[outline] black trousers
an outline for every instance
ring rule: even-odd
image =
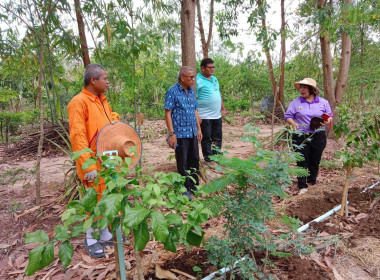
[[[189,192],[197,190],[197,185],[199,185],[199,153],[198,140],[196,136],[192,138],[177,138],[178,145],[175,150],[176,157],[177,169],[178,173],[182,175],[182,176],[186,176],[185,186]]]
[[[209,156],[217,154],[216,150],[212,149],[212,144],[213,144],[220,149],[221,149],[222,145],[222,118],[218,118],[220,119],[202,119],[201,126],[202,133],[203,137],[201,143],[203,156],[206,161],[210,161],[210,160]]]
[[[299,189],[308,187],[307,183],[314,184],[316,183],[316,181],[319,169],[319,165],[321,160],[322,154],[326,146],[326,134],[323,130],[323,132],[313,133],[305,133],[299,136],[294,133],[292,139],[294,144],[299,145],[303,144],[303,147],[297,150],[296,151],[301,153],[304,157],[304,161],[298,161],[296,165],[304,168],[308,170],[310,174],[307,178],[305,177],[297,177],[298,181],[298,185]],[[311,141],[306,140],[309,138]]]

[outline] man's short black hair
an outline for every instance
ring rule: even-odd
[[[201,62],[201,67],[205,67],[209,64],[213,64],[215,62],[210,58],[204,58]]]
[[[90,83],[91,79],[92,78],[96,78],[94,79],[98,80],[102,74],[103,71],[106,71],[104,67],[98,64],[88,64],[85,68],[83,76],[84,78],[84,85],[86,86]]]

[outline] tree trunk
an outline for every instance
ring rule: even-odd
[[[35,185],[36,197],[36,206],[40,205],[41,199],[41,191],[40,193],[41,179],[40,164],[41,162],[42,150],[44,139],[44,126],[43,117],[42,94],[42,87],[43,71],[44,49],[44,42],[45,26],[42,26],[42,32],[40,40],[40,53],[39,57],[40,67],[39,79],[38,88],[38,101],[40,113],[39,115],[40,117],[40,137],[38,147],[36,165],[36,181]]]
[[[6,117],[5,120],[5,144],[4,155],[2,159],[0,161],[1,164],[7,162],[8,153],[9,143],[9,131],[10,121],[9,117]],[[0,121],[0,129],[1,139],[3,139],[3,123],[4,122]]]
[[[342,46],[340,64],[337,81],[336,83],[335,90],[335,103],[336,101],[335,107],[333,104],[334,110],[337,105],[340,105],[343,100],[343,96],[347,83],[350,64],[351,52],[351,44],[352,46],[351,38],[347,35],[345,31],[343,31],[342,34]]]
[[[284,104],[284,87],[285,67],[286,46],[285,41],[285,26],[286,28],[285,21],[285,11],[284,4],[285,0],[281,0],[281,31],[280,29],[281,37],[281,53],[280,66],[280,70],[279,87],[279,91],[278,100],[281,105]]]
[[[334,84],[333,69],[331,52],[330,45],[330,36],[322,30],[320,36],[320,41],[322,58],[323,74],[323,79],[324,97],[329,101],[331,108],[336,104],[334,90]],[[318,0],[318,9],[323,9],[326,5],[326,0]]]
[[[195,38],[194,34],[195,22],[195,0],[181,0],[181,38],[182,60],[182,66],[191,66],[196,72],[196,65],[195,44]]]
[[[338,105],[343,101],[343,96],[347,83],[350,64],[351,52],[351,48],[352,44],[351,39],[345,31],[342,31],[342,39],[341,54],[340,65],[336,84],[335,89],[335,105],[333,105],[334,109]],[[344,4],[347,5],[352,5],[352,0],[344,0]]]
[[[277,86],[276,81],[273,70],[273,64],[271,58],[269,47],[267,45],[267,39],[268,41],[267,34],[267,30],[265,16],[264,18],[261,14],[262,29],[264,32],[264,37],[263,48],[266,56],[269,76],[272,86],[272,93],[274,97],[274,106],[276,106],[277,92]],[[257,5],[260,7],[262,4],[262,0],[257,0]]]
[[[345,209],[347,209],[347,206],[348,190],[349,187],[352,170],[352,168],[351,166],[347,166],[346,169],[346,178],[344,187],[342,197],[341,208],[339,212],[339,215],[342,216],[344,215]]]
[[[205,58],[209,57],[209,48],[212,36],[213,21],[214,9],[214,0],[210,0],[210,12],[209,29],[207,41],[206,42],[202,18],[201,13],[200,0],[196,1],[197,8],[197,12],[199,28],[201,38],[202,50],[204,59]]]
[[[360,63],[361,69],[363,69],[364,51],[364,23],[362,22],[360,29],[360,40],[361,44],[360,55]],[[360,78],[361,83],[360,88],[360,103],[363,105],[365,105],[364,98],[364,87],[363,76],[361,73]]]
[[[80,40],[81,42],[81,49],[84,66],[84,67],[89,64],[90,64],[90,59],[89,55],[87,42],[85,32],[85,28],[83,20],[83,18],[81,10],[80,0],[74,0],[76,14],[78,27]]]

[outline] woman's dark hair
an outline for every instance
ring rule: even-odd
[[[316,95],[316,89],[310,85],[307,85],[309,89],[309,93],[315,95],[316,97],[317,93]]]

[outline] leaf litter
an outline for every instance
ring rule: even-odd
[[[61,215],[65,208],[65,203],[58,203],[54,200],[65,190],[55,187],[62,183],[63,176],[58,172],[60,167],[56,164],[68,159],[64,157],[54,157],[57,153],[52,152],[49,157],[43,158],[42,170],[49,170],[49,173],[42,174],[43,205],[35,208],[33,196],[35,188],[25,185],[26,191],[22,185],[0,185],[0,192],[3,198],[0,208],[0,218],[7,227],[7,231],[0,230],[0,243],[5,245],[0,247],[0,279],[114,279],[115,259],[112,254],[112,248],[107,254],[108,258],[94,261],[86,255],[85,250],[81,247],[82,239],[73,240],[75,251],[72,264],[63,272],[60,262],[56,262],[36,274],[34,278],[24,276],[24,271],[27,264],[28,251],[36,245],[30,244],[23,244],[23,237],[25,233],[40,229],[46,230],[49,235],[53,234],[52,226],[59,224]],[[337,227],[324,225],[320,228],[315,228],[320,231],[319,237],[326,234],[335,235],[330,231],[334,228],[340,231],[347,230],[351,233],[351,237],[343,240],[346,256],[350,258],[345,264],[340,261],[341,257],[342,245],[337,248],[334,243],[323,247],[316,252],[322,257],[306,259],[276,262],[279,267],[288,267],[288,273],[296,274],[297,266],[311,267],[300,262],[312,262],[323,270],[327,268],[335,279],[368,279],[380,276],[376,264],[380,263],[376,252],[380,252],[379,236],[374,230],[379,228],[373,221],[379,218],[379,211],[377,205],[373,204],[371,210],[369,205],[375,201],[373,193],[379,193],[379,187],[367,193],[367,200],[356,202],[352,193],[349,194],[351,218],[345,221],[339,221]],[[339,169],[327,169],[322,167],[318,184],[302,197],[295,191],[291,191],[289,200],[274,199],[278,206],[292,215],[300,218],[303,222],[307,222],[317,217],[319,213],[338,205],[343,184],[344,172]],[[166,145],[164,138],[165,126],[163,121],[147,121],[142,128],[142,135],[148,142],[143,146],[147,155],[155,154],[154,157],[147,156],[144,160],[144,167],[155,166],[157,171],[171,172],[176,170],[174,160],[168,161],[168,157],[172,152]],[[235,126],[225,124],[226,138],[224,142],[229,147],[230,156],[248,156],[247,151],[253,151],[252,147],[239,140],[244,131],[241,125]],[[151,244],[144,253],[143,260],[143,265],[147,273],[154,270],[156,263],[163,263],[172,259],[182,260],[174,256],[185,255],[182,249],[176,254],[166,252],[155,244]],[[372,183],[376,178],[367,174],[376,174],[376,169],[367,166],[361,170],[355,170],[351,185],[358,187],[356,193]],[[206,236],[220,233],[223,219],[213,219],[206,226]],[[127,247],[125,251],[128,279],[133,278],[135,260],[130,252],[131,248]],[[33,157],[17,158],[14,163],[10,163],[10,168],[24,167],[29,168],[34,165]],[[333,151],[339,147],[339,143],[329,140],[328,146],[324,154],[325,159],[332,160]],[[309,207],[314,208],[309,216],[299,214],[308,212]],[[331,219],[325,223],[337,224],[335,220]],[[344,269],[346,263],[350,263],[350,269]],[[312,199],[316,200],[316,204],[308,204]],[[187,273],[172,266],[172,272],[176,270]],[[17,209],[16,200],[23,209]],[[187,278],[179,273],[180,280]],[[189,275],[194,275],[194,271],[190,271]],[[368,278],[361,278],[363,273]],[[361,230],[363,226],[369,230]],[[347,276],[347,270],[352,274]],[[365,247],[367,243],[373,245]],[[14,211],[10,209],[13,205]]]

